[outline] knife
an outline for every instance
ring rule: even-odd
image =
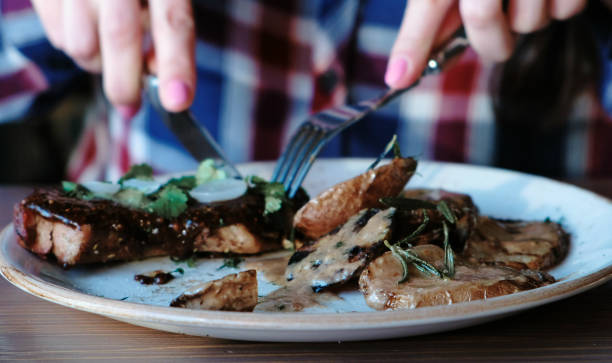
[[[179,140],[185,148],[196,160],[201,161],[205,159],[213,159],[218,167],[225,171],[230,178],[243,178],[238,170],[227,158],[220,147],[206,128],[197,122],[191,112],[188,110],[181,112],[170,112],[164,109],[161,103],[158,92],[159,86],[159,81],[157,77],[153,75],[146,75],[144,79],[144,88],[151,103],[165,124]]]

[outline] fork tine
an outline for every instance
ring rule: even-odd
[[[297,178],[292,178],[292,182],[288,191],[289,198],[293,198],[299,189],[305,177],[309,171],[316,158],[318,154],[321,150],[326,144],[332,136],[321,133],[320,137],[318,138],[317,143],[313,146],[309,152],[309,156],[307,160],[303,163],[297,171],[296,169]]]
[[[306,140],[308,135],[308,125],[303,124],[295,133],[287,145],[287,149],[283,152],[276,165],[271,181],[284,183],[288,172],[295,159],[296,155]]]
[[[309,156],[312,149],[312,146],[317,144],[323,133],[323,131],[317,128],[312,127],[308,129],[308,134],[305,139],[304,143],[290,166],[288,171],[287,176],[284,180],[285,189],[288,190],[304,162],[305,159]]]

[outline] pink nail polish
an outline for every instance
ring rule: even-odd
[[[401,80],[405,74],[408,68],[408,63],[406,59],[402,57],[395,57],[390,60],[385,76],[385,82],[388,86],[393,87],[395,86],[397,82]]]
[[[116,108],[121,117],[125,120],[130,120],[137,114],[139,110],[139,106],[127,105],[119,105],[121,106],[116,106]]]
[[[178,80],[172,80],[167,83],[165,90],[166,95],[166,99],[170,104],[171,108],[179,108],[183,106],[189,100],[190,94],[190,88],[187,84],[182,81]]]

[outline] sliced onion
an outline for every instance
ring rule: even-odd
[[[146,194],[151,194],[158,190],[158,189],[164,184],[160,182],[155,180],[129,179],[124,181],[123,182],[123,187],[127,187],[136,189],[141,191]]]
[[[104,194],[111,195],[119,191],[120,185],[114,183],[98,181],[86,181],[81,183],[82,186],[86,188],[92,192],[96,194]]]
[[[222,179],[218,180],[213,180],[202,184],[193,189],[189,192],[192,197],[202,203],[210,203],[212,202],[229,200],[237,198],[243,195],[247,189],[247,185],[243,180],[235,179]]]

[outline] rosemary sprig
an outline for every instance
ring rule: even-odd
[[[455,273],[454,258],[454,254],[449,242],[449,231],[448,226],[445,221],[442,222],[443,228],[444,239],[443,243],[445,255],[444,261],[445,269],[445,275],[451,278],[453,277]]]
[[[408,250],[405,250],[396,245],[391,245],[388,241],[384,241],[385,246],[387,246],[391,251],[393,255],[401,264],[403,269],[403,273],[402,278],[398,283],[404,282],[408,277],[408,263],[412,263],[418,270],[429,275],[441,278],[445,277],[443,273],[439,271],[436,267],[424,260],[419,257],[415,254]]]
[[[401,157],[401,155],[398,142],[397,141],[397,135],[394,134],[390,142],[388,143],[383,151],[377,158],[369,167],[367,170],[369,170],[374,169],[387,154],[392,150],[394,151],[394,156],[397,157]]]
[[[437,209],[444,217],[449,223],[454,224],[456,223],[456,218],[454,214],[450,208],[446,203],[445,201],[441,200],[437,205]]]
[[[426,228],[429,221],[429,216],[426,210],[424,208],[423,211],[423,222],[409,235],[405,237],[401,240],[395,243],[395,245],[399,245],[408,244],[417,237],[418,237],[418,235],[422,233],[425,228]]]

